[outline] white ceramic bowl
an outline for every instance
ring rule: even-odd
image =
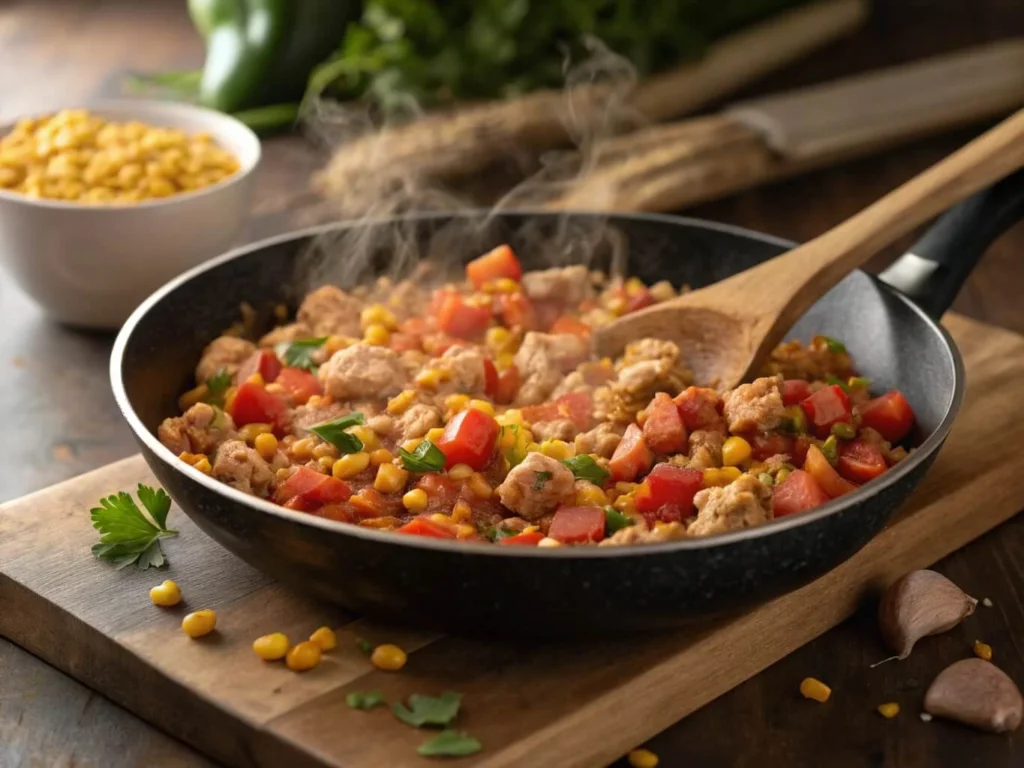
[[[189,105],[165,102],[124,100],[85,105],[91,113],[116,121],[138,120],[155,126],[179,128],[189,133],[206,132],[239,159],[240,171],[223,181],[197,191],[133,204],[101,205],[37,199],[0,189],[0,260],[14,280],[57,321],[76,326],[103,329],[117,329],[141,301],[169,279],[230,248],[249,211],[256,168],[260,159],[260,141],[248,127],[226,114]],[[9,127],[0,129],[0,136],[8,133]]]

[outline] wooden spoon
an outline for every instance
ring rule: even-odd
[[[598,356],[618,356],[629,341],[652,336],[678,343],[684,360],[699,383],[728,389],[757,374],[773,349],[798,319],[822,296],[848,274],[895,241],[948,208],[1024,165],[1024,110],[1021,110],[983,135],[849,219],[806,244],[717,283],[623,317],[595,331],[592,342]]]

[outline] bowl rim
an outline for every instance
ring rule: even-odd
[[[99,212],[141,211],[199,199],[205,196],[215,194],[244,181],[253,174],[262,161],[262,143],[254,131],[232,115],[197,105],[179,102],[150,99],[103,99],[90,101],[77,107],[57,107],[17,118],[0,124],[0,139],[7,135],[19,119],[43,117],[67,109],[82,109],[100,114],[105,111],[121,113],[124,117],[142,121],[159,120],[159,113],[192,116],[208,124],[205,129],[221,144],[223,136],[231,134],[239,138],[247,147],[248,160],[244,162],[242,157],[238,156],[240,166],[237,172],[212,185],[165,197],[126,203],[78,202],[29,197],[18,192],[0,189],[0,202],[8,202],[36,208],[68,211]]]
[[[647,213],[614,213],[580,210],[559,212],[531,209],[509,209],[494,213],[476,209],[455,213],[431,213],[327,223],[288,232],[236,248],[193,268],[171,280],[144,300],[124,323],[115,340],[110,357],[110,378],[115,402],[135,436],[151,454],[167,466],[216,495],[289,522],[378,543],[469,555],[504,557],[550,557],[562,559],[597,559],[662,555],[685,550],[708,550],[767,537],[805,526],[847,510],[897,484],[931,459],[945,440],[960,409],[964,393],[965,371],[961,354],[949,333],[903,293],[863,270],[857,270],[920,317],[923,322],[945,342],[953,375],[953,385],[940,423],[906,459],[857,490],[814,509],[776,519],[753,527],[704,536],[635,546],[534,548],[496,546],[492,543],[452,541],[419,536],[403,536],[335,521],[292,510],[244,493],[182,462],[145,426],[135,412],[124,385],[121,366],[129,339],[146,314],[168,294],[211,269],[275,245],[321,234],[396,221],[443,220],[461,217],[507,216],[535,217],[574,216],[635,219],[668,226],[684,226],[724,233],[788,249],[797,246],[792,241],[733,225],[669,214]]]

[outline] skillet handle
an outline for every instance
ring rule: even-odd
[[[931,316],[937,319],[950,307],[970,273],[992,242],[1013,225],[1024,218],[1024,170],[1019,170],[991,187],[960,203],[942,215],[906,253],[878,275],[880,279],[906,294]]]

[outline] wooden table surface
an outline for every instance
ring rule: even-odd
[[[866,666],[883,655],[869,612],[825,635],[655,738],[650,745],[666,766],[982,766],[994,768],[1024,765],[1024,728],[1011,736],[985,736],[951,724],[921,722],[917,716],[924,689],[937,670],[964,654],[965,637],[957,631],[922,643],[909,660],[866,675]],[[8,500],[133,453],[135,447],[110,397],[106,371],[111,336],[74,332],[54,326],[4,277],[0,277],[0,364],[6,372],[4,440],[0,440],[0,501]],[[156,2],[115,0],[8,0],[0,8],[0,123],[21,114],[117,93],[120,77],[127,70],[153,71],[197,66],[203,51],[187,20],[183,0]],[[206,759],[6,641],[0,640],[0,768],[208,766]],[[778,90],[1024,33],[1024,7],[1019,0],[878,0],[873,20],[862,32],[768,79],[750,92]],[[975,131],[963,131],[687,211],[691,215],[735,223],[799,240],[819,234],[966,141]],[[1024,515],[1018,517],[949,558],[937,567],[974,595],[990,597],[995,607],[981,610],[971,627],[995,649],[997,662],[1024,684]],[[955,308],[974,317],[1024,333],[1024,225],[1001,238],[964,288]],[[287,229],[292,218],[279,213],[295,201],[318,158],[293,139],[267,141],[250,240]],[[829,682],[835,693],[824,707],[800,699],[795,688],[807,674]],[[906,710],[894,720],[884,720],[873,711],[877,703],[897,699]],[[992,446],[992,450],[1015,451],[1016,446]]]

